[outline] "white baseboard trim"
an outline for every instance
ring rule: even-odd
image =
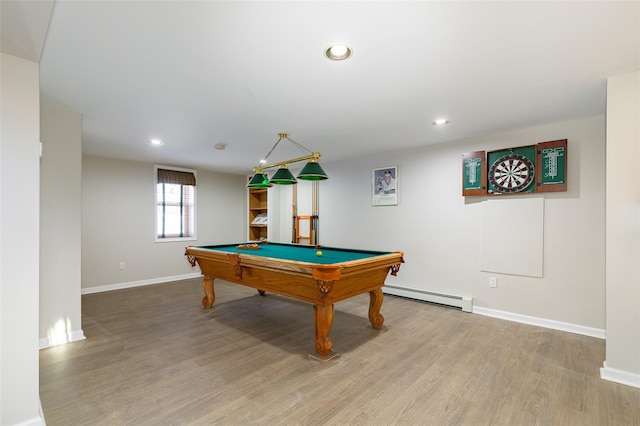
[[[46,423],[43,417],[33,417],[33,418],[17,423],[13,426],[46,426]]]
[[[82,340],[86,339],[83,330],[78,330],[70,332],[61,338],[49,336],[39,339],[39,349],[43,349],[54,346]]]
[[[470,297],[454,296],[435,293],[417,289],[388,285],[383,286],[384,293],[418,300],[450,306],[459,307],[464,311],[482,315],[551,329],[603,339],[606,339],[605,330],[541,318],[473,306],[473,299]]]
[[[172,276],[155,278],[144,280],[121,283],[107,285],[103,286],[82,288],[81,293],[82,295],[89,294],[98,293],[116,290],[136,287],[157,284],[165,283],[173,281],[177,281],[201,277],[201,272],[194,273]]]
[[[480,307],[474,307],[472,312],[477,314],[517,322],[562,331],[603,339],[606,338],[605,330],[552,320],[507,312]]]
[[[46,423],[43,410],[42,407],[41,400],[39,397],[39,409],[38,416],[20,422],[15,424],[14,426],[46,426]]]
[[[385,284],[382,289],[384,293],[434,303],[461,308],[465,312],[472,312],[473,307],[472,306],[473,300],[471,297],[447,295],[446,294],[436,293],[418,289],[396,286]]]
[[[603,366],[600,370],[600,376],[602,379],[638,388],[640,388],[640,374],[634,373],[629,372],[608,367],[606,361],[604,361]]]

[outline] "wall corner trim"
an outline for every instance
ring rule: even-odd
[[[608,367],[606,360],[603,362],[603,366],[600,370],[600,376],[602,379],[626,385],[638,388],[640,388],[640,374],[616,369]]]

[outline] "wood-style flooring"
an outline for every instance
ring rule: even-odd
[[[336,304],[334,324],[330,334],[339,358],[325,362],[312,359],[307,355],[314,352],[313,306],[276,295],[262,297],[253,289],[216,280],[216,302],[211,310],[203,310],[201,280],[196,279],[81,296],[85,340],[40,350],[40,395],[47,425],[517,425],[640,425],[640,389],[599,379],[599,371],[606,354],[603,340],[461,312],[455,309],[386,295],[381,311],[385,318],[385,330],[373,331],[367,317],[369,296],[365,294]]]

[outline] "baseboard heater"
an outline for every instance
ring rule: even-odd
[[[472,297],[467,297],[455,296],[432,292],[416,289],[401,287],[385,284],[382,289],[384,293],[434,303],[461,308],[465,312],[472,312]]]

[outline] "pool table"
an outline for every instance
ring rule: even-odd
[[[185,253],[192,266],[199,265],[203,276],[203,287],[205,295],[201,301],[205,309],[211,308],[215,299],[213,280],[217,278],[257,289],[261,295],[270,292],[310,303],[314,305],[316,338],[315,347],[321,359],[328,357],[333,345],[329,337],[334,317],[334,303],[365,292],[370,293],[369,319],[374,329],[380,329],[384,321],[380,311],[383,300],[382,287],[389,272],[395,276],[404,260],[402,251],[386,252],[294,244],[264,242],[259,244],[230,244],[186,247]]]

